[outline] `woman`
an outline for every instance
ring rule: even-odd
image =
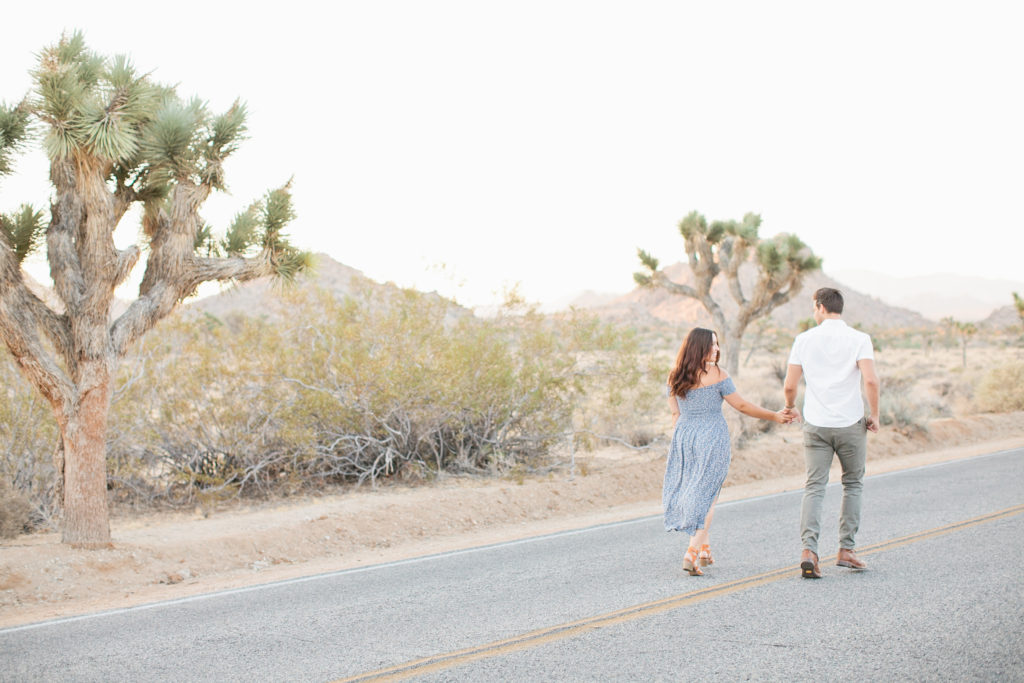
[[[691,575],[702,575],[701,567],[712,564],[708,530],[713,519],[714,505],[726,476],[731,457],[729,432],[720,406],[723,399],[741,413],[757,418],[783,423],[790,423],[794,418],[782,411],[773,412],[746,401],[737,392],[727,373],[718,366],[720,351],[716,332],[703,328],[694,328],[688,334],[680,349],[673,369],[668,380],[670,406],[676,424],[668,458],[663,491],[666,531],[685,531],[690,537],[689,546],[683,561],[683,569]]]

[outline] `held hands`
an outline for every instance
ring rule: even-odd
[[[794,422],[799,423],[801,422],[801,417],[799,411],[794,407],[792,408],[784,408],[776,413],[776,421],[782,424],[790,424]]]

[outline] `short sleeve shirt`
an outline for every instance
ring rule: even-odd
[[[821,324],[798,335],[795,339],[788,363],[801,366],[806,385],[803,415],[806,422],[815,426],[836,428],[850,426],[864,417],[864,405],[861,390],[861,375],[857,362],[866,359],[873,359],[873,346],[869,335],[848,326],[843,320],[826,318]]]

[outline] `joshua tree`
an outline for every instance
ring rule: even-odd
[[[0,335],[28,381],[38,389],[52,407],[61,435],[55,455],[57,505],[62,507],[63,542],[94,548],[109,544],[105,440],[110,402],[117,365],[129,347],[206,281],[241,281],[272,274],[289,279],[309,264],[309,255],[290,246],[281,229],[294,217],[288,185],[270,192],[236,216],[223,240],[215,240],[198,212],[212,191],[225,189],[223,162],[238,146],[245,133],[245,107],[238,101],[223,114],[212,114],[200,100],[181,100],[174,90],[138,73],[125,56],[105,58],[88,50],[79,32],[42,51],[34,77],[34,92],[17,106],[0,105],[0,175],[11,173],[11,154],[23,147],[36,130],[43,132],[53,190],[49,219],[28,205],[0,219]],[[130,207],[138,202],[142,208],[142,243],[149,253],[137,299],[117,319],[110,319],[114,289],[125,281],[143,253],[138,244],[117,251],[111,235]],[[21,262],[44,237],[58,307],[51,308],[29,290],[22,275]]]
[[[804,275],[821,268],[821,260],[795,235],[781,234],[769,240],[759,239],[760,216],[748,212],[741,221],[716,221],[708,224],[704,216],[694,210],[679,223],[690,267],[697,283],[692,287],[672,281],[660,267],[658,260],[642,249],[638,250],[639,258],[647,270],[633,274],[637,283],[645,287],[662,288],[670,292],[699,300],[711,316],[721,336],[720,342],[726,350],[726,369],[731,374],[737,374],[739,363],[739,348],[747,327],[754,321],[770,314],[772,310],[788,301],[802,288]],[[731,294],[740,308],[734,319],[728,321],[719,302],[711,296],[711,284],[719,274],[724,274]],[[750,260],[757,268],[757,280],[748,297],[740,283],[740,267]]]
[[[962,352],[962,367],[966,369],[967,361],[966,353],[970,337],[974,336],[978,332],[978,328],[974,323],[958,321],[951,317],[942,318],[942,323],[950,334],[959,337],[959,340]]]

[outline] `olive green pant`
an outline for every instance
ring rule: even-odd
[[[847,427],[837,428],[820,427],[805,423],[803,428],[807,476],[801,511],[801,537],[803,548],[818,554],[821,510],[833,457],[837,456],[841,466],[843,491],[840,515],[839,548],[855,549],[855,538],[860,522],[861,498],[866,460],[866,421],[862,419]]]

